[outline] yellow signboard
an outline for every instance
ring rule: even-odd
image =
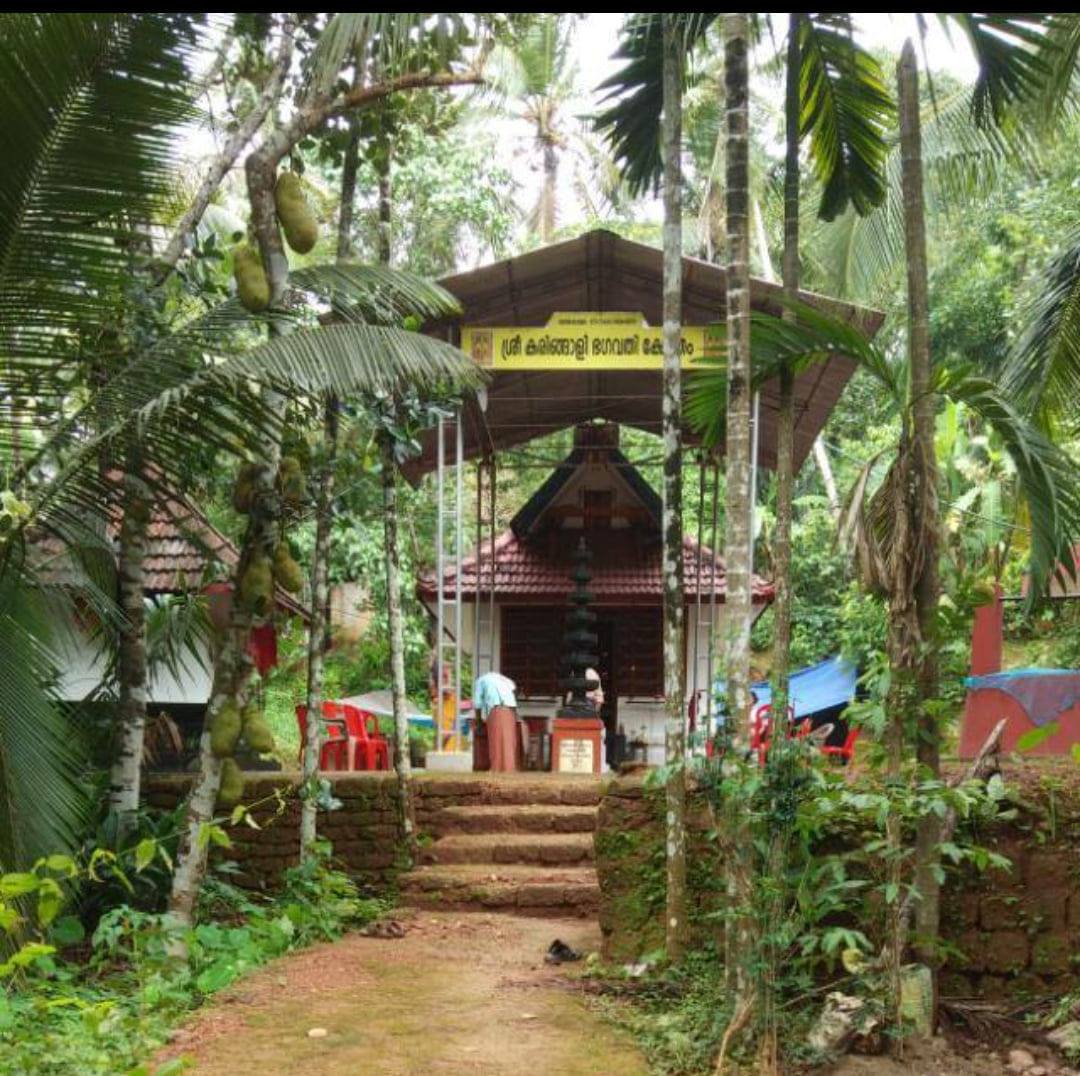
[[[663,363],[662,328],[647,325],[641,313],[555,313],[544,328],[503,327],[467,327],[462,329],[462,348],[480,366],[497,371],[524,370],[659,370]],[[703,358],[717,359],[723,356],[722,329],[718,326],[697,326],[682,327],[682,367],[691,368]]]

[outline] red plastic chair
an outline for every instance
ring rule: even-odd
[[[322,720],[324,737],[320,752],[319,769],[330,771],[346,771],[353,768],[352,764],[356,751],[355,739],[350,735],[344,716],[335,711],[335,704],[324,702]],[[305,742],[307,726],[307,705],[300,704],[295,707],[300,732],[301,746]]]
[[[377,716],[371,712],[362,710],[349,704],[335,704],[340,706],[348,734],[353,743],[352,769],[360,770],[389,770],[390,766],[388,740],[379,732]]]
[[[821,751],[827,756],[841,759],[845,763],[850,762],[853,757],[856,743],[860,734],[860,728],[851,728],[843,744],[838,746],[822,746]]]
[[[764,704],[752,711],[750,723],[750,749],[757,752],[759,764],[765,763],[771,740],[771,724],[772,704]],[[787,711],[788,738],[804,739],[811,730],[808,718],[796,723],[794,708],[789,705]]]

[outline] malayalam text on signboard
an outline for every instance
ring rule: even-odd
[[[642,370],[661,369],[663,362],[662,328],[647,325],[640,313],[557,313],[541,328],[505,327],[467,327],[462,329],[462,348],[478,365],[497,371],[520,370],[564,370],[573,369]],[[704,359],[717,360],[723,356],[722,326],[698,326],[682,327],[682,366],[689,369]]]

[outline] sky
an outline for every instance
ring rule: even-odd
[[[585,118],[599,109],[603,95],[595,89],[620,67],[614,57],[624,13],[587,13],[577,22],[571,44],[571,56],[577,71],[578,98],[571,105],[572,115]],[[523,122],[495,121],[497,161],[512,172],[518,184],[517,199],[525,213],[535,203],[542,179],[529,128]],[[913,14],[854,13],[854,19],[861,38],[870,48],[897,51],[905,37],[919,37]],[[977,70],[974,60],[964,40],[951,41],[935,17],[931,18],[925,44],[926,56],[932,70],[948,72],[961,79],[971,79]],[[585,211],[573,192],[574,163],[566,154],[560,170],[559,227],[572,227],[585,219]],[[193,176],[202,172],[200,165],[214,150],[214,138],[203,128],[192,132],[184,150]],[[658,222],[662,213],[658,200],[643,200],[634,213],[642,222]],[[754,92],[763,97],[775,97],[780,108],[780,83],[757,76]],[[787,13],[773,13],[773,23],[779,36],[786,23]],[[767,40],[761,47],[771,53],[773,43]]]
[[[598,109],[602,96],[594,89],[618,69],[620,62],[612,57],[617,47],[619,31],[625,16],[622,12],[587,13],[577,27],[570,47],[583,96],[574,106],[578,114],[587,115]],[[948,72],[962,80],[973,79],[977,68],[966,42],[949,38],[939,22],[931,17],[924,47],[931,70]],[[907,36],[919,40],[914,14],[855,13],[853,17],[861,39],[869,48],[896,51]],[[531,141],[527,131],[516,123],[504,128],[498,143],[502,163],[512,170],[522,186],[520,194],[523,205],[532,205],[539,190],[540,172],[529,168]],[[560,173],[560,227],[571,226],[585,217],[571,190],[572,170],[565,166]],[[659,221],[661,210],[658,201],[646,201],[639,207],[642,220]],[[760,78],[754,90],[764,96],[775,96],[780,107],[780,86]],[[778,35],[786,23],[787,13],[771,13]],[[772,50],[771,41],[762,47]]]

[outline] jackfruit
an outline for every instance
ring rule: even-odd
[[[275,188],[275,207],[288,245],[297,253],[306,254],[313,249],[318,239],[318,224],[314,214],[304,194],[299,175],[290,171],[285,171],[278,177]]]
[[[248,312],[259,313],[268,308],[270,301],[270,285],[259,252],[248,244],[242,244],[233,251],[234,273],[239,300]]]
[[[241,513],[246,513],[250,511],[254,503],[255,488],[259,473],[259,468],[257,464],[248,463],[241,467],[234,486],[232,496],[232,503],[235,510]]]
[[[306,496],[306,480],[299,462],[295,457],[286,456],[281,459],[278,475],[278,484],[283,499],[288,503],[295,506],[303,503]]]
[[[257,555],[249,563],[240,581],[240,599],[247,610],[259,615],[264,615],[270,611],[273,599],[273,579],[270,559],[264,555]]]
[[[217,806],[226,808],[230,808],[239,803],[243,795],[244,783],[242,772],[234,759],[228,757],[222,762],[221,773],[221,779],[217,799]]]
[[[283,542],[275,548],[273,563],[273,574],[275,582],[291,593],[297,593],[303,586],[303,573],[301,567],[292,556],[287,543]]]
[[[251,703],[243,710],[243,737],[248,746],[254,751],[261,754],[265,754],[274,750],[275,742],[271,731],[259,707],[255,703]]]
[[[241,732],[241,716],[234,702],[228,701],[219,710],[210,722],[210,744],[213,755],[219,758],[228,758],[233,755]]]

